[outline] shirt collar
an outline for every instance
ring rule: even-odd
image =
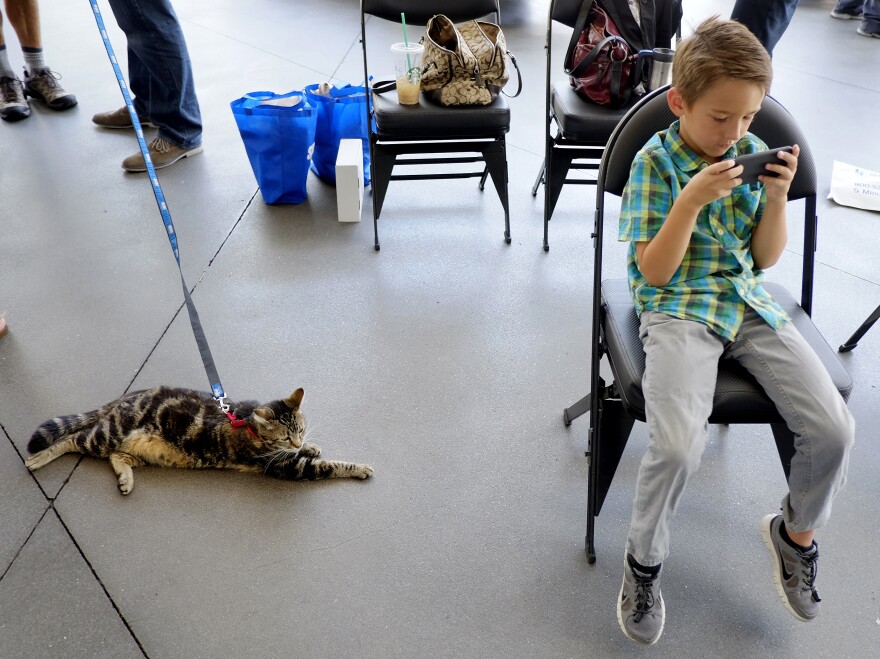
[[[671,157],[676,168],[686,173],[696,172],[707,162],[704,158],[695,153],[680,136],[680,120],[675,120],[662,138],[664,146]],[[721,159],[734,158],[737,154],[737,144],[730,147]]]

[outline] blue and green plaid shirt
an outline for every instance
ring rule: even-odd
[[[649,310],[704,323],[723,338],[733,340],[739,330],[747,303],[774,329],[780,329],[789,319],[761,285],[763,274],[754,264],[750,248],[752,232],[760,221],[767,200],[763,184],[741,185],[734,189],[731,195],[708,204],[701,209],[681,265],[667,284],[661,287],[650,286],[638,268],[635,243],[650,241],[657,234],[678,194],[691,178],[709,164],[689,148],[679,135],[679,122],[675,121],[669,129],[656,134],[636,156],[622,197],[619,240],[630,242],[628,254],[628,273],[631,290],[638,313]],[[724,159],[765,150],[767,145],[753,134],[747,134],[724,155]]]

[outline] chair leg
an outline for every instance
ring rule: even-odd
[[[540,186],[544,182],[545,166],[545,162],[543,160],[531,192],[533,197],[537,195],[537,192]]]
[[[479,183],[479,188],[482,192],[485,188],[485,184],[489,174],[489,169],[487,164],[484,170]]]
[[[596,561],[594,537],[595,524],[594,519],[600,512],[636,419],[627,414],[620,400],[614,399],[604,399],[599,403],[600,409],[598,423],[591,422],[590,455],[590,467],[588,485],[588,503],[585,545],[589,564]]]
[[[504,237],[507,244],[511,243],[509,216],[508,183],[508,168],[506,156],[506,143],[503,137],[494,142],[486,144],[482,152],[487,166],[487,170],[491,177],[504,210],[505,220],[505,228]]]
[[[378,221],[396,160],[396,155],[385,150],[378,144],[374,144],[371,163],[372,170],[371,175],[371,190],[373,206],[374,228],[374,249],[378,251],[380,247],[378,236]]]
[[[855,348],[858,342],[877,321],[880,317],[880,305],[874,311],[847,341],[838,348],[839,352],[848,352]]]
[[[565,150],[550,148],[550,160],[546,162],[544,175],[545,181],[544,189],[545,195],[544,220],[544,251],[549,251],[549,242],[548,238],[549,228],[549,223],[571,166],[574,156]]]
[[[794,434],[785,423],[780,423],[776,424],[771,424],[771,427],[786,479],[787,481],[790,474],[791,462],[795,454]]]
[[[566,427],[570,426],[573,421],[582,415],[590,411],[591,401],[591,394],[588,394],[569,407],[564,409],[563,414],[563,420]]]

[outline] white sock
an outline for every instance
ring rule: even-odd
[[[25,62],[25,67],[29,74],[33,74],[37,70],[48,68],[45,63],[42,48],[37,48],[23,47],[22,50]]]
[[[15,78],[17,77],[15,72],[12,68],[9,61],[7,47],[4,45],[0,47],[0,77],[6,77]]]

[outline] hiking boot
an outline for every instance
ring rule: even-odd
[[[781,515],[770,514],[762,519],[761,529],[764,541],[773,558],[774,570],[774,577],[777,593],[788,611],[797,619],[807,623],[818,616],[821,600],[815,588],[819,556],[818,545],[814,542],[807,551],[794,548],[787,537],[783,537],[783,519]]]
[[[188,148],[179,147],[161,137],[157,137],[147,146],[155,170],[169,166],[182,158],[192,156],[200,153],[204,150],[201,145]],[[147,172],[141,151],[123,160],[122,167],[129,172]]]
[[[861,19],[863,14],[863,4],[862,0],[839,0],[830,15],[834,18],[846,20],[851,19]]]
[[[25,70],[24,89],[27,95],[42,101],[46,103],[50,109],[58,111],[68,109],[78,104],[75,96],[64,89],[58,82],[61,76],[47,68],[42,69],[35,69],[32,74]]]
[[[665,607],[659,585],[661,566],[645,567],[638,564],[632,556],[627,554],[625,562],[624,577],[617,605],[617,618],[622,631],[627,637],[641,644],[652,645],[661,637],[665,621]]]
[[[880,38],[880,21],[868,20],[864,20],[857,30],[858,34],[869,37]]]
[[[125,129],[134,127],[127,107],[126,105],[116,110],[108,112],[95,114],[92,118],[93,123],[104,128]],[[147,116],[138,113],[138,118],[142,127],[156,128]]]
[[[16,77],[0,77],[0,118],[6,121],[13,122],[27,118],[30,114],[30,109],[25,96],[22,82]]]

